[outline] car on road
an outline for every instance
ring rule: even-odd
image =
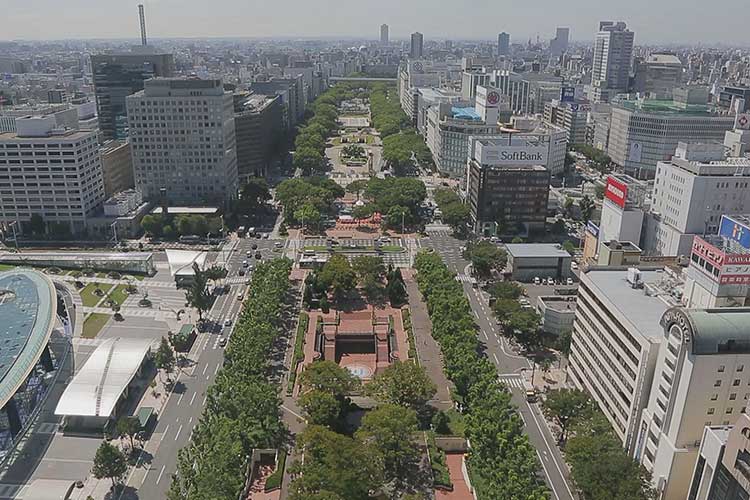
[[[540,285],[541,283],[541,281],[539,277],[534,277],[533,281],[535,285]]]
[[[225,347],[227,344],[227,339],[224,337],[220,337],[218,343],[220,347]]]
[[[251,250],[247,250],[246,255],[249,259],[251,257],[252,253],[252,251]]]
[[[283,243],[281,242],[277,242],[274,244],[275,248],[280,249],[283,247]]]
[[[269,239],[269,235],[268,233],[264,233],[262,236],[262,239]]]
[[[224,326],[227,327],[231,326],[232,322],[233,321],[229,318],[226,318],[224,321]]]
[[[247,260],[243,260],[242,265],[243,268],[247,268],[249,265],[249,264]]]
[[[572,270],[577,270],[578,268],[578,264],[574,261],[572,261],[570,266]]]
[[[240,300],[240,302],[243,298],[243,294],[241,291],[237,296],[237,300]]]
[[[259,261],[262,257],[262,256],[260,252],[256,252],[254,256],[256,260],[257,258]]]
[[[240,276],[244,276],[246,273],[244,269],[240,269],[238,272],[239,277]]]
[[[251,250],[256,250],[258,247],[259,246],[255,243],[253,243],[251,247],[253,249]],[[250,253],[248,250],[248,254]]]
[[[566,283],[568,285],[573,285],[573,282],[572,278],[567,278]]]

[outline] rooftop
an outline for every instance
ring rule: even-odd
[[[195,214],[206,215],[213,215],[217,213],[219,209],[215,207],[172,207],[171,205],[168,209],[168,214],[187,214],[191,215]],[[157,206],[150,212],[153,214],[162,214],[162,206]]]
[[[727,308],[702,310],[698,309],[681,309],[674,308],[671,312],[675,312],[686,319],[689,326],[691,349],[692,353],[699,355],[722,354],[750,354],[750,308]]]
[[[713,108],[707,105],[693,104],[681,105],[672,100],[665,100],[649,99],[647,100],[622,100],[617,103],[618,106],[629,111],[664,114],[697,115],[711,116],[716,114]]]
[[[104,340],[89,357],[65,390],[59,401],[55,410],[55,415],[97,416],[106,417],[111,416],[120,397],[136,374],[151,346],[152,339],[126,338],[114,338]]]
[[[619,241],[614,240],[610,241],[606,241],[601,244],[605,246],[612,250],[617,250],[627,252],[641,252],[641,250],[638,246],[633,243],[629,241]]]
[[[620,316],[631,325],[631,330],[637,330],[641,335],[650,340],[659,342],[663,336],[663,329],[660,325],[661,318],[665,311],[676,304],[675,300],[669,295],[669,286],[670,275],[662,269],[649,269],[641,268],[641,279],[645,286],[641,288],[633,288],[627,280],[628,268],[618,267],[594,267],[581,274],[581,280],[602,302],[606,302],[609,308],[618,311]]]
[[[55,319],[57,303],[54,286],[48,277],[36,271],[28,270],[15,270],[0,273],[0,354],[0,406],[4,406],[26,379],[36,364],[50,338]]]
[[[451,113],[455,119],[462,119],[478,121],[482,119],[473,107],[451,107]]]
[[[571,256],[568,252],[562,249],[560,245],[556,244],[534,243],[512,243],[506,244],[506,248],[509,254],[515,257],[529,257],[552,258],[566,257],[570,258]]]

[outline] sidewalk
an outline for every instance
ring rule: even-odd
[[[441,350],[438,344],[432,336],[432,326],[425,303],[424,303],[412,270],[404,269],[402,273],[407,289],[416,349],[419,362],[425,369],[429,377],[437,385],[437,393],[431,402],[436,408],[445,410],[453,407],[450,389],[452,385],[444,374]]]

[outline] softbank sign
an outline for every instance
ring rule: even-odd
[[[548,158],[548,150],[547,146],[509,146],[494,145],[483,147],[480,155],[482,164],[497,165],[537,165],[546,166]]]

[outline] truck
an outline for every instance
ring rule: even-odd
[[[537,394],[535,389],[532,383],[524,378],[523,381],[523,386],[525,397],[527,402],[532,403],[537,402]]]

